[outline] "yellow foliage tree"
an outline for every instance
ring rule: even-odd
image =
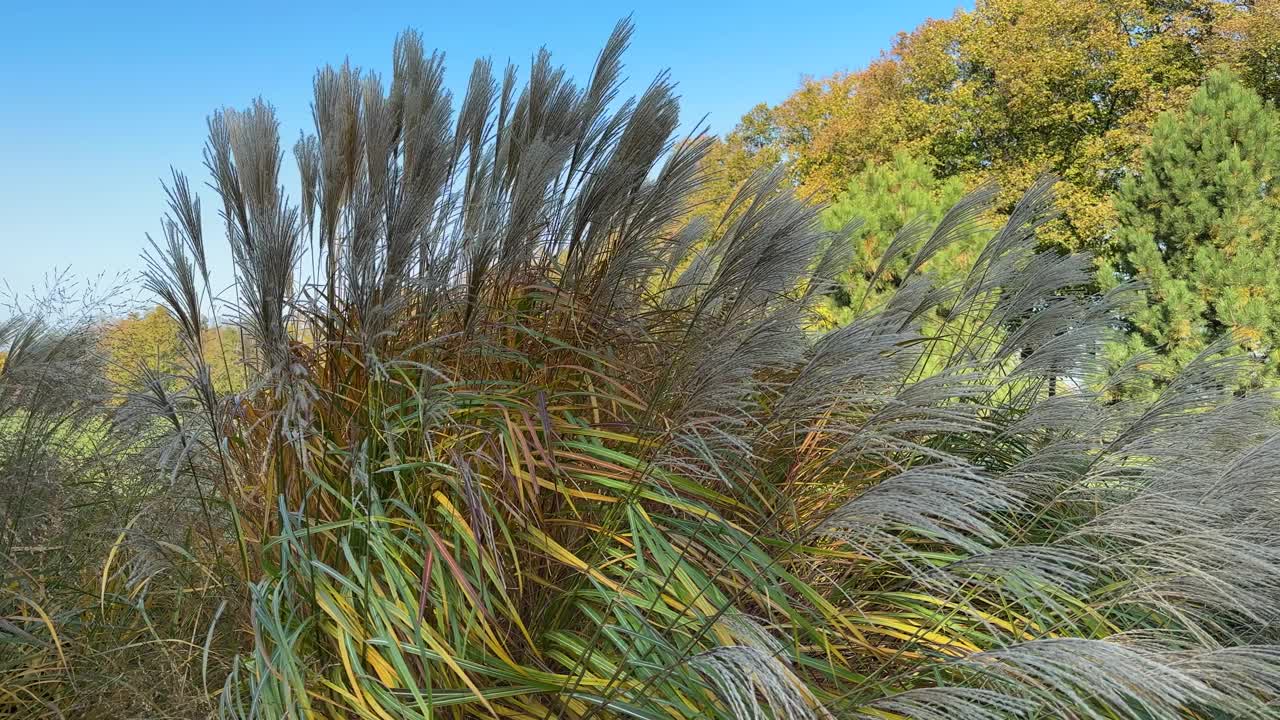
[[[1065,219],[1047,233],[1044,241],[1067,248],[1098,249],[1115,217],[1108,198],[1123,170],[1134,163],[1161,111],[1181,108],[1211,69],[1223,63],[1239,66],[1248,85],[1280,87],[1274,60],[1280,36],[1280,0],[1228,4],[1214,0],[1063,0],[1047,3],[1030,0],[979,0],[973,11],[961,11],[949,19],[932,20],[898,37],[890,51],[863,70],[809,80],[779,107],[755,109],[713,155],[716,163],[728,168],[744,165],[743,156],[762,162],[777,157],[788,163],[795,182],[824,200],[836,197],[855,174],[874,164],[889,161],[899,149],[931,162],[940,178],[960,177],[969,187],[993,179],[1011,194],[1046,171],[1063,179],[1057,189]],[[766,141],[757,148],[739,142],[741,134]]]
[[[107,377],[115,384],[126,387],[134,382],[140,369],[144,368],[161,373],[173,373],[178,371],[181,348],[178,325],[164,309],[157,306],[143,313],[134,312],[123,318],[109,322],[102,334],[102,346],[107,359],[106,368]]]
[[[126,388],[136,383],[139,371],[143,368],[162,374],[173,375],[185,372],[178,324],[166,310],[157,306],[145,312],[135,312],[107,324],[102,333],[102,350],[107,359],[105,371],[110,382]],[[204,328],[206,361],[216,389],[222,392],[233,392],[244,387],[245,375],[239,333],[232,327]]]

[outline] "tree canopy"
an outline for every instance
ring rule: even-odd
[[[1184,365],[1218,337],[1233,333],[1239,349],[1265,361],[1268,374],[1275,375],[1280,364],[1280,243],[1280,121],[1275,109],[1224,70],[1212,74],[1183,112],[1163,114],[1155,124],[1152,142],[1144,149],[1138,173],[1122,181],[1115,203],[1119,221],[1110,255],[1115,259],[1104,267],[1104,283],[1132,277],[1146,284],[1145,301],[1130,314],[1132,333],[1121,357],[1159,348],[1175,364]]]
[[[838,233],[838,242],[847,240],[849,263],[830,302],[833,319],[842,325],[863,308],[877,307],[905,277],[909,259],[905,251],[890,259],[880,273],[875,272],[891,242],[901,233],[924,235],[932,231],[947,211],[965,195],[964,184],[957,178],[938,180],[929,163],[900,150],[889,162],[870,165],[852,178],[845,189],[823,214],[823,222],[827,229]],[[949,244],[920,269],[935,274],[941,283],[954,279],[970,265],[981,234],[974,228],[964,228],[965,236]]]
[[[835,199],[853,175],[903,149],[931,162],[941,178],[958,177],[971,187],[992,179],[1006,190],[1004,207],[1039,174],[1050,171],[1062,179],[1057,190],[1064,219],[1046,232],[1044,242],[1070,249],[1099,249],[1116,220],[1109,194],[1136,160],[1159,113],[1182,107],[1213,67],[1224,63],[1238,68],[1247,83],[1268,95],[1277,89],[1276,52],[1280,28],[1275,0],[1229,3],[1212,0],[1065,0],[1049,3],[1020,0],[979,0],[973,11],[961,11],[949,19],[931,20],[898,38],[889,52],[865,69],[809,80],[778,107],[756,107],[710,157],[726,183],[740,182],[752,169],[783,159],[797,184],[824,199]]]
[[[182,353],[181,326],[162,306],[154,306],[144,312],[136,311],[108,322],[102,327],[100,348],[105,358],[105,372],[108,380],[124,389],[138,386],[141,373],[177,374],[189,371]],[[242,338],[235,328],[227,326],[202,328],[202,347],[213,384],[220,391],[227,392],[244,387],[246,380],[242,350]]]

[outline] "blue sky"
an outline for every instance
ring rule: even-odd
[[[0,279],[17,291],[39,283],[49,270],[70,266],[73,275],[86,276],[137,269],[146,231],[154,234],[164,205],[160,183],[172,164],[199,182],[209,232],[220,227],[200,162],[207,114],[221,105],[241,107],[258,95],[277,106],[283,137],[290,143],[309,123],[311,78],[317,66],[350,58],[352,64],[387,74],[395,34],[408,26],[422,31],[426,44],[446,52],[449,82],[459,96],[474,57],[489,56],[527,68],[530,55],[544,44],[575,78],[584,78],[616,19],[631,13],[638,28],[626,60],[630,92],[639,92],[653,75],[667,67],[678,82],[686,122],[706,116],[713,132],[726,132],[753,104],[783,100],[806,77],[862,67],[889,45],[897,32],[913,28],[927,18],[951,16],[962,0],[914,0],[906,2],[698,3],[649,0],[644,3],[359,2],[251,3],[46,3],[0,0],[0,44],[6,57],[0,65]],[[227,262],[224,245],[208,234],[215,271]]]

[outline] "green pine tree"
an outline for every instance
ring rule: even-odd
[[[1110,260],[1102,270],[1104,285],[1131,278],[1145,284],[1146,303],[1130,316],[1131,332],[1125,347],[1112,349],[1118,362],[1142,352],[1154,350],[1167,359],[1170,369],[1182,366],[1213,340],[1231,332],[1238,338],[1238,352],[1246,352],[1263,362],[1264,377],[1280,377],[1280,199],[1277,176],[1280,171],[1280,115],[1226,70],[1213,72],[1182,112],[1159,117],[1137,174],[1123,182],[1115,199],[1119,220]]]
[[[933,230],[946,212],[966,193],[960,178],[938,179],[929,163],[899,150],[890,162],[872,165],[853,177],[844,191],[826,211],[823,220],[827,230],[839,230],[854,221],[861,221],[849,236],[851,261],[849,270],[841,276],[840,286],[828,306],[834,324],[843,324],[860,309],[875,308],[897,285],[909,262],[908,252],[892,261],[871,287],[876,267],[895,236],[911,223],[922,237]],[[972,238],[951,244],[923,268],[943,280],[952,279],[968,267],[986,235],[975,231]]]

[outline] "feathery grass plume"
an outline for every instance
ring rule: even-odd
[[[257,348],[254,383],[231,399],[196,392],[208,422],[199,474],[223,464],[218,492],[240,540],[209,551],[241,555],[248,605],[212,615],[251,638],[227,670],[218,697],[220,717],[505,718],[1166,718],[1274,716],[1280,571],[1273,397],[1232,394],[1242,361],[1208,352],[1150,404],[1108,401],[1099,357],[1130,289],[1088,295],[1088,258],[1036,252],[1036,231],[1051,218],[1050,178],[1035,183],[960,280],[941,285],[922,272],[928,259],[983,218],[995,191],[983,187],[955,207],[931,235],[911,224],[891,243],[885,262],[915,256],[884,302],[858,310],[847,326],[819,332],[816,308],[842,261],[811,205],[795,197],[777,170],[752,176],[716,222],[693,216],[705,138],[677,139],[678,99],[664,74],[635,99],[618,100],[630,22],[617,26],[584,89],[540,51],[525,74],[477,61],[455,119],[439,55],[427,56],[416,33],[397,40],[390,83],[345,65],[316,74],[315,132],[294,146],[303,188],[299,207],[281,193],[278,128],[269,104],[212,117],[206,158],[222,203],[240,291],[234,314]],[[175,230],[153,264],[154,287],[176,316],[199,314],[186,191],[175,191]],[[319,262],[308,272],[300,243],[315,224]]]

